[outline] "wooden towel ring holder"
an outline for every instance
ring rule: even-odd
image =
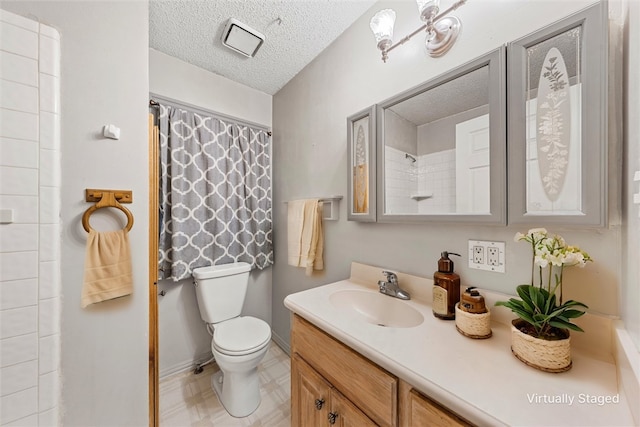
[[[131,203],[131,193],[129,190],[128,194],[122,194],[123,192],[118,193],[113,191],[99,190],[92,190],[86,189],[86,201],[96,201],[98,202],[86,210],[82,218],[82,224],[85,231],[89,233],[92,229],[89,222],[90,217],[97,209],[112,207],[119,209],[126,215],[128,222],[124,229],[130,231],[134,222],[133,214],[125,207],[120,204],[117,200],[121,200],[125,203]]]

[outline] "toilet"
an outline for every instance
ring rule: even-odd
[[[271,336],[270,326],[263,320],[248,316],[240,316],[247,289],[250,267],[246,262],[228,264],[197,268],[192,271],[200,315],[212,334],[211,350],[220,369],[212,377],[212,386],[222,404],[229,414],[235,417],[246,417],[257,409],[261,400],[257,367],[267,352]]]

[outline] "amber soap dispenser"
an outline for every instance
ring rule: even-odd
[[[458,254],[445,251],[441,253],[441,257],[438,261],[438,271],[434,273],[433,299],[433,303],[432,307],[434,315],[440,319],[451,320],[455,320],[455,305],[460,301],[460,278],[458,274],[454,273],[454,264],[449,255],[461,256]]]

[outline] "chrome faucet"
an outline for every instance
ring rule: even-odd
[[[379,281],[378,284],[380,293],[401,299],[406,300],[410,300],[410,294],[399,287],[397,275],[394,272],[386,271],[381,272],[387,277],[387,281]]]

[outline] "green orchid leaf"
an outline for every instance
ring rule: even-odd
[[[531,324],[535,326],[536,322],[533,318],[531,314],[525,311],[519,310],[512,310],[517,316]]]
[[[554,321],[549,322],[550,325],[561,329],[570,329],[575,331],[584,332],[584,330],[578,326],[569,322],[566,322],[558,320],[554,320]]]
[[[570,310],[566,310],[563,312],[563,316],[567,318],[576,318],[581,316],[585,314],[585,312],[580,310],[574,310],[568,309]]]
[[[536,288],[529,285],[521,285],[517,287],[517,292],[521,298],[524,305],[528,307],[529,310],[533,312],[535,309],[533,302],[529,294],[529,288]]]
[[[549,313],[553,311],[555,307],[555,295],[553,299],[549,298],[547,299],[545,304],[544,311],[545,313]]]
[[[530,293],[532,301],[534,301],[535,306],[537,310],[541,312],[544,311],[545,301],[545,297],[542,292],[538,289],[534,287],[530,287]]]
[[[562,305],[567,307],[574,306],[580,306],[584,308],[588,309],[588,306],[580,302],[575,301],[573,300],[569,300]]]

